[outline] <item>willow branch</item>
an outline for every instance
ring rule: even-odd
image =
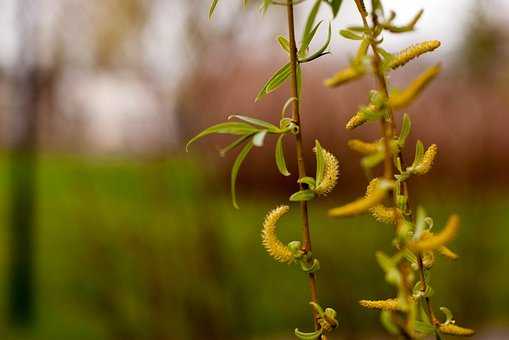
[[[287,4],[288,27],[290,50],[291,78],[291,96],[298,99],[292,102],[292,110],[293,108],[292,118],[299,127],[299,132],[295,135],[296,141],[296,153],[299,178],[306,177],[305,163],[303,153],[302,128],[300,118],[300,100],[298,90],[297,72],[298,64],[296,42],[295,36],[294,13],[293,3],[289,2]],[[303,247],[305,252],[310,252],[312,249],[309,223],[308,208],[306,200],[300,202],[301,217],[303,229]],[[311,295],[311,301],[318,303],[316,273],[309,273],[308,278]],[[316,312],[313,309],[313,318],[315,329],[319,329]],[[299,186],[301,190],[305,189],[304,184],[300,182]]]

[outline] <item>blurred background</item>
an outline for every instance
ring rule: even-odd
[[[185,141],[205,127],[223,121],[230,114],[249,114],[275,123],[289,92],[286,87],[254,104],[254,97],[269,76],[286,61],[274,38],[286,31],[285,12],[276,6],[263,16],[254,4],[243,10],[240,1],[220,0],[214,20],[208,22],[208,0],[1,0],[0,13],[0,339],[174,340],[179,339],[290,339],[293,328],[311,329],[308,287],[304,275],[294,267],[276,264],[262,249],[259,234],[264,215],[295,191],[295,176],[281,178],[274,164],[273,141],[251,153],[240,172],[238,189],[241,211],[232,208],[229,193],[229,171],[235,154],[220,159],[217,152],[230,138],[211,138],[184,153]],[[509,339],[509,171],[509,23],[509,3],[503,0],[409,1],[386,0],[386,8],[398,9],[398,22],[407,22],[420,7],[426,9],[415,33],[384,37],[387,50],[396,51],[417,40],[440,39],[443,45],[434,55],[424,56],[391,76],[392,85],[402,87],[428,66],[441,61],[445,71],[408,110],[414,127],[409,146],[418,139],[439,145],[439,156],[431,175],[411,181],[411,202],[422,204],[440,227],[452,211],[462,215],[462,232],[450,246],[462,256],[456,264],[439,260],[433,269],[434,305],[450,307],[459,323],[478,329],[477,339]],[[359,156],[345,147],[347,139],[379,136],[377,127],[348,132],[343,128],[347,120],[367,98],[367,91],[375,86],[371,78],[333,90],[322,87],[322,80],[345,65],[357,46],[338,36],[337,29],[360,22],[352,1],[345,1],[334,26],[331,54],[304,67],[303,127],[309,172],[314,165],[311,149],[315,138],[340,158],[341,176],[336,191],[325,200],[313,202],[310,210],[314,252],[323,264],[318,279],[320,300],[338,310],[340,326],[331,339],[385,339],[376,313],[359,309],[357,299],[393,296],[374,257],[375,250],[391,251],[392,228],[365,217],[330,221],[325,210],[362,195],[367,181],[359,164]],[[288,241],[301,237],[296,206],[281,222],[281,238]],[[307,1],[296,9],[297,23],[301,33]],[[296,173],[291,142],[286,150],[291,172]],[[330,10],[323,5],[320,16],[327,21]],[[325,39],[324,31],[319,33],[317,45]]]

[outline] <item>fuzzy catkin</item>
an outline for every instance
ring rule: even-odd
[[[429,172],[431,168],[438,151],[438,148],[436,144],[432,144],[425,152],[421,161],[413,170],[413,173],[420,175],[423,175]]]
[[[267,215],[263,224],[262,235],[262,243],[269,255],[271,255],[276,261],[286,263],[291,263],[293,260],[293,255],[289,248],[281,242],[278,238],[276,233],[277,223],[280,218],[289,211],[289,206],[282,205],[270,211]]]
[[[322,196],[326,195],[332,191],[336,185],[339,173],[339,163],[336,157],[331,153],[324,149],[323,150],[324,161],[325,167],[323,177],[320,183],[317,183],[316,187],[313,191],[317,194]]]
[[[371,154],[376,152],[380,150],[380,143],[378,142],[371,143],[362,141],[357,139],[353,139],[348,141],[348,146],[353,150],[358,152],[362,154]]]
[[[438,249],[445,244],[451,240],[455,237],[459,228],[459,216],[455,214],[450,216],[446,225],[442,231],[435,235],[430,236],[425,239],[415,242],[410,245],[413,250],[424,251]]]
[[[365,71],[360,68],[356,68],[351,66],[338,72],[330,78],[324,81],[325,86],[330,87],[336,87],[348,82],[355,80],[361,77],[365,74]]]
[[[389,105],[395,110],[400,109],[409,105],[441,71],[441,66],[439,64],[431,67],[418,76],[415,80],[411,82],[409,86],[399,93],[391,95],[389,99]]]
[[[387,194],[388,187],[383,187],[378,179],[373,179],[368,186],[367,192],[365,196],[352,202],[340,207],[334,208],[329,211],[329,216],[337,217],[352,216],[364,213],[373,207],[381,203],[385,198]]]
[[[393,311],[400,310],[398,299],[392,298],[393,299],[379,300],[360,300],[359,303],[361,306],[370,309],[385,310],[389,311]]]
[[[440,41],[436,40],[430,40],[432,41],[427,41],[417,44],[411,46],[398,53],[390,62],[389,65],[390,68],[395,69],[406,64],[406,63],[419,56],[427,52],[433,51],[441,45]]]
[[[441,324],[439,327],[440,332],[444,334],[460,336],[471,336],[476,333],[475,332],[474,330],[455,325],[455,324],[450,323],[448,324]]]

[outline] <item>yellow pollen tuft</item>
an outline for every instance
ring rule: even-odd
[[[347,122],[346,127],[347,130],[351,130],[365,123],[367,120],[364,115],[359,111]]]
[[[389,105],[395,110],[400,109],[409,105],[441,71],[441,67],[439,63],[429,68],[424,72],[417,78],[404,90],[400,93],[391,95],[389,99]]]
[[[426,251],[431,250],[438,249],[450,241],[454,238],[459,228],[459,216],[455,214],[450,216],[446,225],[443,230],[439,233],[426,238],[419,241],[414,242],[409,245],[412,250],[419,251]]]
[[[261,235],[262,237],[262,243],[269,255],[270,255],[275,259],[280,262],[287,263],[291,263],[293,260],[293,255],[289,248],[281,242],[278,238],[276,234],[277,223],[280,218],[289,211],[289,206],[282,205],[270,211],[267,215],[263,224],[263,227]]]
[[[339,162],[333,154],[322,148],[324,157],[325,170],[321,182],[317,184],[316,188],[313,190],[316,194],[321,195],[326,195],[332,191],[336,185],[339,172]]]
[[[389,67],[395,69],[399,67],[404,65],[411,60],[427,52],[433,51],[441,45],[440,41],[436,40],[430,40],[432,41],[427,41],[417,44],[411,46],[405,49],[396,55],[390,62]]]
[[[413,173],[420,175],[426,174],[431,168],[434,160],[438,151],[438,148],[436,144],[432,144],[425,152],[421,161],[413,170]]]
[[[397,224],[401,218],[402,214],[398,208],[387,207],[383,205],[380,204],[370,209],[370,211],[373,217],[378,221],[382,223],[393,224]]]
[[[396,311],[401,309],[399,305],[398,299],[392,298],[393,299],[379,300],[360,300],[359,303],[361,306],[369,309],[373,309],[391,311]]]
[[[330,87],[336,87],[348,82],[355,80],[363,76],[365,72],[362,68],[349,66],[349,67],[344,69],[340,71],[335,74],[330,78],[324,81],[325,86]]]
[[[348,142],[348,146],[353,150],[358,152],[362,154],[371,154],[376,152],[380,150],[380,143],[376,142],[371,143],[362,141],[357,139],[353,139],[355,140],[349,140]]]
[[[447,324],[441,324],[439,327],[439,331],[444,334],[450,335],[463,336],[471,336],[475,334],[475,331],[471,329],[462,327],[451,323]]]
[[[367,211],[373,207],[381,203],[385,198],[389,189],[392,188],[393,184],[391,181],[375,179],[373,179],[368,186],[367,192],[364,197],[340,207],[334,208],[328,211],[329,216],[336,217],[352,216],[357,215],[363,213]]]

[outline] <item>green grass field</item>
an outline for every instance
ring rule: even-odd
[[[37,273],[38,323],[31,332],[20,334],[10,329],[11,336],[21,339],[109,339],[288,339],[288,329],[310,327],[307,284],[303,274],[295,267],[275,263],[265,253],[259,241],[260,226],[266,212],[285,200],[282,195],[272,198],[243,191],[240,201],[241,211],[235,211],[231,206],[227,187],[207,184],[198,162],[182,159],[167,161],[139,161],[43,156],[39,161],[37,208]],[[428,212],[435,216],[436,228],[441,228],[449,212],[456,211],[463,217],[461,233],[451,246],[462,256],[456,264],[438,259],[433,275],[435,306],[448,306],[464,324],[479,327],[507,322],[509,318],[509,285],[506,278],[509,265],[508,239],[509,196],[500,192],[479,196],[425,196],[424,202]],[[361,310],[355,302],[361,298],[390,297],[392,293],[374,259],[375,250],[390,250],[392,226],[377,224],[369,216],[343,220],[329,220],[324,211],[329,202],[311,210],[313,245],[322,266],[318,279],[321,300],[338,310],[340,325],[336,338],[362,339],[364,334],[380,332],[377,313]],[[3,223],[0,229],[0,255],[1,321],[5,325],[8,233],[6,214],[9,198],[6,162],[3,158],[0,168],[0,213]],[[281,238],[288,242],[300,237],[297,208],[281,221]]]

